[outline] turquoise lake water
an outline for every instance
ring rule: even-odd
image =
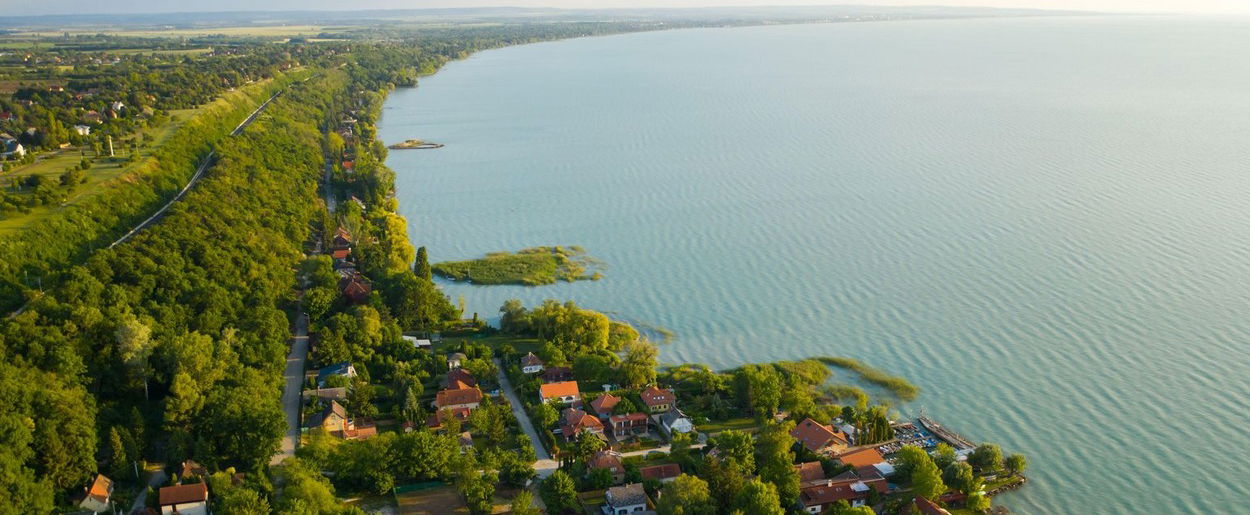
[[[967,436],[1028,455],[1031,483],[997,501],[1020,513],[1248,513],[1250,428],[1250,21],[1165,17],[1093,17],[859,23],[670,31],[543,43],[480,53],[389,97],[379,133],[388,144],[415,137],[447,144],[440,150],[392,151],[389,158],[414,244],[427,246],[435,262],[539,245],[580,245],[610,265],[601,281],[532,288],[443,284],[452,299],[463,295],[470,310],[493,317],[505,298],[560,299],[673,330],[678,337],[660,350],[663,362],[701,361],[715,366],[820,355],[850,356],[912,379],[924,392],[902,411],[924,411]]]

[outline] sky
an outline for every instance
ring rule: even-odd
[[[819,5],[842,4],[873,5],[930,5],[1062,9],[1132,12],[1250,13],[1250,0],[845,0],[780,0],[772,3],[767,0],[263,0],[215,0],[211,2],[200,0],[31,0],[0,0],[0,5],[7,14],[63,14],[233,11],[261,10],[272,11],[290,10],[407,9],[461,7],[496,7],[500,6],[578,8],[679,7],[786,5]]]

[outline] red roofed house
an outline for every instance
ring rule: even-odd
[[[950,512],[938,506],[931,501],[922,497],[915,497],[913,502],[918,512],[924,515],[950,515]]]
[[[806,486],[813,483],[820,482],[824,482],[826,478],[822,463],[818,461],[812,461],[794,465],[799,474],[800,484]]]
[[[482,399],[482,395],[481,391],[473,387],[468,388],[454,389],[447,389],[437,392],[434,405],[438,410],[449,409],[465,409],[469,410],[476,409],[479,405]]]
[[[344,248],[340,249],[336,249],[332,250],[331,255],[332,259],[337,260],[345,260],[350,256],[351,252],[351,248]]]
[[[839,501],[846,501],[853,507],[864,506],[872,488],[856,478],[847,480],[828,480],[812,485],[801,487],[799,500],[806,512],[815,514],[822,512],[831,505]]]
[[[541,384],[539,392],[540,402],[552,402],[568,404],[574,407],[580,407],[581,403],[581,399],[578,384],[574,381],[565,381],[563,382],[547,383]]]
[[[113,491],[113,482],[108,478],[98,473],[90,487],[85,488],[85,496],[78,506],[83,509],[95,513],[99,513],[104,512],[111,513],[110,499]]]
[[[349,232],[347,232],[344,228],[338,227],[332,240],[332,249],[348,249],[353,243],[353,239]]]
[[[598,397],[591,401],[590,405],[593,410],[600,418],[605,420],[610,417],[615,407],[622,399],[609,393],[603,395]]]
[[[849,446],[846,438],[840,431],[836,431],[830,426],[823,425],[810,418],[806,418],[789,433],[802,445],[810,451],[819,455],[830,455],[845,449]]]
[[[208,491],[205,483],[195,483],[161,488],[159,492],[159,505],[162,514],[197,515],[208,515]]]
[[[614,437],[621,439],[632,435],[643,434],[647,433],[648,417],[645,413],[631,413],[620,415],[612,415],[609,419],[609,424],[611,425]]]
[[[672,482],[681,474],[681,470],[678,464],[672,463],[667,464],[650,466],[639,469],[642,479],[654,479],[664,483]]]
[[[473,388],[477,386],[476,380],[471,373],[461,368],[455,368],[448,372],[445,382],[446,389],[462,389]]]
[[[590,469],[606,469],[610,471],[613,477],[613,482],[618,483],[622,482],[625,474],[625,470],[619,453],[609,450],[602,450],[597,453],[589,460],[588,465]]]
[[[669,390],[663,390],[652,386],[650,386],[640,392],[641,400],[652,414],[663,413],[668,411],[675,406],[675,395]]]
[[[360,304],[366,301],[371,292],[371,285],[363,275],[358,273],[354,273],[348,278],[343,279],[339,281],[339,287],[342,293],[351,304]]]
[[[884,457],[876,448],[870,447],[851,451],[845,452],[834,457],[845,465],[857,468],[875,465],[886,461]]]
[[[587,432],[602,435],[604,431],[604,427],[598,418],[594,417],[579,409],[573,408],[566,408],[563,413],[561,430],[562,434],[566,440],[570,441],[574,440],[577,435],[583,432]]]
[[[459,408],[455,409],[444,409],[436,410],[433,415],[427,419],[427,426],[431,429],[441,429],[444,422],[453,418],[463,423],[467,420],[471,410],[464,408]],[[411,430],[405,427],[406,432]]]

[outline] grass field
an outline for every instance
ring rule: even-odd
[[[524,249],[515,253],[507,252],[492,253],[478,259],[437,263],[432,265],[433,273],[454,280],[466,280],[479,284],[495,285],[504,284],[538,285],[553,284],[559,281],[598,280],[601,276],[599,270],[601,263],[586,255],[582,248],[576,246],[564,247],[548,247],[544,246]]]
[[[441,487],[400,494],[396,495],[397,509],[399,514],[425,515],[468,514],[469,510],[454,486],[449,485]]]
[[[147,134],[152,136],[153,142],[149,148],[139,150],[141,158],[135,162],[126,162],[126,151],[120,144],[115,148],[117,159],[97,158],[89,148],[85,150],[85,155],[96,162],[86,174],[87,182],[78,186],[63,204],[39,206],[26,213],[12,213],[0,218],[0,234],[20,229],[38,221],[49,214],[65,208],[92,196],[104,192],[126,173],[141,166],[152,155],[153,151],[167,140],[179,126],[211,106],[227,102],[227,98],[242,95],[242,91],[233,91],[212,103],[197,108],[172,111],[170,121],[161,127],[146,129],[137,137]],[[83,151],[75,147],[51,153],[47,153],[34,163],[16,168],[0,175],[0,184],[7,184],[8,178],[41,175],[58,178],[65,170],[78,164],[83,156]]]

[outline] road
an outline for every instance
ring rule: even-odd
[[[163,469],[158,469],[151,472],[146,485],[156,490],[166,481],[166,475]],[[133,513],[146,508],[146,502],[147,488],[139,490],[131,507],[127,513]]]
[[[533,426],[528,416],[524,412],[523,405],[517,396],[513,387],[504,372],[505,367],[497,357],[494,361],[497,369],[498,379],[501,391],[510,403],[513,413],[523,431],[530,438],[537,458],[534,467],[540,479],[550,476],[558,467],[558,462],[554,461],[545,448],[537,432]]]
[[[184,197],[187,192],[201,179],[204,173],[213,163],[215,156],[215,151],[210,151],[202,160],[199,166],[187,184],[168,202],[152,215],[108,246],[110,249],[122,243],[160,218],[167,210]],[[231,131],[230,136],[237,136],[248,126],[257,119],[270,104],[281,95],[282,90],[273,95],[254,110],[250,115]]]
[[[285,383],[282,402],[288,425],[288,430],[283,439],[280,451],[271,458],[271,465],[281,463],[285,458],[293,456],[301,435],[300,429],[300,416],[302,405],[301,399],[303,389],[305,362],[308,351],[308,318],[302,311],[296,318],[290,352],[287,359],[284,375]]]

